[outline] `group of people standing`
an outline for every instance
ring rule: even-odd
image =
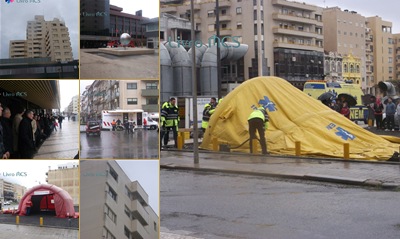
[[[400,99],[398,99],[396,104],[390,96],[387,100],[387,103],[384,105],[379,98],[374,97],[376,96],[371,96],[370,99],[371,104],[368,104],[368,108],[369,112],[368,119],[370,122],[373,127],[376,120],[376,130],[394,131],[395,129],[395,115],[398,115],[398,125],[400,125]],[[386,121],[387,123],[386,128],[382,121],[383,117],[383,113],[387,114],[386,115]]]
[[[15,110],[16,114],[11,119],[11,112],[10,108],[6,107],[3,108],[0,103],[0,156],[3,159],[32,159],[41,143],[51,134],[57,121],[53,115],[39,115],[30,109],[25,110],[24,108],[18,106]],[[59,117],[59,125],[61,129],[62,116]]]

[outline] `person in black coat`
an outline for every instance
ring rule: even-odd
[[[5,107],[3,111],[1,119],[0,118],[1,125],[3,129],[3,142],[6,152],[8,151],[12,157],[14,153],[13,144],[13,137],[12,126],[12,122],[10,118],[11,116],[11,112],[9,108],[7,107]]]
[[[33,136],[32,122],[34,115],[33,111],[31,110],[26,110],[25,114],[19,126],[19,135],[18,142],[20,154],[21,159],[32,159],[35,151],[35,148]]]

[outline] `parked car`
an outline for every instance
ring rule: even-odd
[[[5,205],[9,205],[12,204],[8,201],[5,201],[4,204]]]
[[[100,126],[99,122],[95,121],[88,121],[86,125],[86,135],[89,136],[91,134],[95,134],[99,136],[101,135],[101,124]]]

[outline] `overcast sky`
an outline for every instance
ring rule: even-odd
[[[159,160],[117,160],[117,162],[131,181],[138,181],[142,187],[146,192],[149,196],[149,203],[158,216],[159,214]]]
[[[400,15],[397,13],[400,8],[400,0],[298,0],[298,2],[304,2],[322,7],[333,7],[338,6],[343,10],[347,9],[350,11],[355,11],[365,17],[379,16],[384,20],[392,22],[393,30],[392,28],[392,33],[400,33]]]
[[[59,80],[60,91],[60,95],[61,111],[65,111],[64,110],[69,104],[74,96],[79,95],[79,80]]]
[[[50,166],[51,169],[57,169],[58,165],[62,165],[68,163],[78,163],[78,160],[0,160],[0,178],[1,178],[9,182],[16,183],[23,186],[27,187],[28,189],[34,186],[41,184],[46,184],[46,172],[48,172]]]
[[[95,80],[80,80],[80,95],[83,95],[81,94],[85,91],[85,87],[92,84],[94,81]]]
[[[78,59],[79,29],[79,0],[40,0],[40,3],[35,3],[27,2],[29,3],[15,1],[9,4],[8,4],[3,0],[0,3],[0,39],[1,45],[0,50],[1,54],[0,58],[9,58],[9,44],[10,40],[26,40],[26,33],[27,21],[34,20],[34,15],[44,15],[46,21],[56,18],[64,21],[69,30],[74,59]]]
[[[159,17],[159,0],[110,0],[110,4],[123,8],[123,12],[133,14],[135,14],[136,11],[141,10],[142,10],[142,16],[145,17],[150,18],[154,18]]]

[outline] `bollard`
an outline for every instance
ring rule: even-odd
[[[16,219],[16,224],[19,225],[19,216],[17,214]]]
[[[212,143],[213,151],[219,151],[219,145],[218,138],[214,137],[212,139]]]
[[[252,147],[251,151],[253,154],[257,154],[258,144],[258,139],[252,139]]]
[[[301,142],[300,141],[296,141],[295,144],[295,154],[296,156],[300,156],[301,154]]]
[[[182,150],[183,148],[182,135],[180,134],[178,134],[177,139],[177,146],[178,150]]]
[[[345,143],[343,144],[344,152],[344,157],[345,159],[349,159],[350,158],[349,156],[350,152],[349,152],[350,150],[349,143]]]
[[[40,217],[40,226],[43,226],[43,217]]]

